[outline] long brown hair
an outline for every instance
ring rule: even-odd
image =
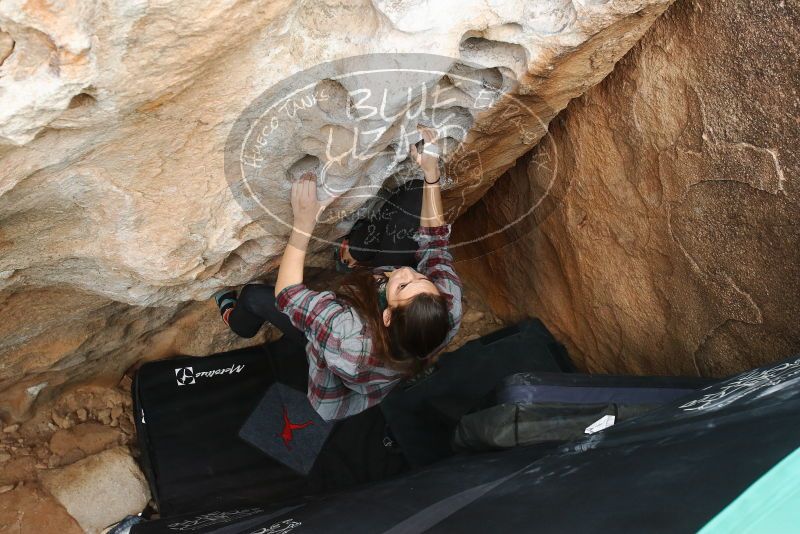
[[[382,309],[378,295],[378,282],[370,269],[357,269],[345,277],[336,295],[352,306],[367,325],[372,343],[372,355],[392,367],[411,375],[418,373],[430,363],[430,358],[425,358],[444,341],[450,328],[446,301],[442,295],[424,293],[416,296],[407,304],[393,308],[389,327],[384,326]]]

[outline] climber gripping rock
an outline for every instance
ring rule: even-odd
[[[318,201],[316,193],[316,178],[305,174],[292,188],[293,228],[281,261],[275,286],[247,283],[239,293],[222,291],[215,295],[224,321],[240,336],[252,338],[266,321],[280,329],[287,338],[304,345],[309,363],[309,383],[307,395],[312,407],[326,420],[342,419],[360,412],[378,403],[401,381],[422,371],[456,334],[462,318],[461,284],[448,249],[451,227],[444,220],[441,196],[436,131],[420,127],[425,146],[421,154],[413,144],[410,149],[411,158],[421,169],[424,178],[401,187],[386,203],[395,215],[385,218],[396,223],[394,227],[383,225],[377,238],[378,248],[372,251],[364,236],[373,232],[360,220],[348,237],[347,253],[361,254],[359,262],[349,260],[347,268],[371,265],[369,269],[355,268],[347,275],[337,293],[311,290],[303,282],[303,269],[306,252],[318,216],[332,200]],[[416,221],[416,232],[396,232],[415,205],[420,209]]]

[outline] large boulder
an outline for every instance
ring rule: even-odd
[[[501,230],[495,237],[462,248],[460,274],[483,293],[494,310],[507,319],[532,314],[542,318],[584,369],[595,372],[677,374],[719,376],[779,360],[800,351],[800,190],[797,179],[800,174],[800,67],[800,13],[795,2],[757,3],[678,0],[603,82],[572,103],[551,126],[549,136],[515,165],[457,225],[458,241]]]
[[[451,170],[459,181],[449,186],[447,201],[453,217],[482,195],[509,166],[538,142],[548,123],[568,102],[602,79],[672,0],[624,0],[609,2],[560,0],[485,2],[481,0],[393,1],[386,0],[225,2],[207,0],[111,4],[95,0],[48,3],[11,0],[0,3],[0,158],[0,302],[4,317],[0,332],[0,410],[15,418],[26,418],[37,401],[51,398],[68,385],[93,380],[113,384],[134,361],[180,353],[201,355],[263,341],[264,336],[243,342],[227,332],[208,296],[221,287],[241,284],[273,272],[289,231],[286,225],[252,214],[225,172],[225,145],[242,112],[271,86],[317,65],[357,55],[425,52],[452,58],[445,71],[420,72],[421,83],[453,89],[460,95],[450,120],[463,132],[464,158]],[[367,143],[341,115],[352,108],[354,96],[330,74],[314,86],[321,105],[302,110],[294,129],[263,143],[271,159],[261,190],[267,210],[285,218],[289,212],[287,177],[307,164],[329,162],[328,137],[341,145]],[[375,186],[390,178],[405,159],[404,148],[388,129],[372,146],[375,157],[336,159],[333,176],[351,183]],[[380,111],[391,118],[406,104],[402,87]],[[329,208],[351,214],[364,202],[363,198],[345,197]],[[346,224],[320,227],[321,237],[338,238]],[[483,87],[459,88],[458,81],[467,73]],[[331,266],[327,251],[316,267]]]
[[[144,476],[125,447],[116,447],[78,461],[68,466],[41,472],[40,477],[43,485],[80,525],[86,533],[95,534],[128,515],[136,515],[144,509],[150,497],[149,489]]]

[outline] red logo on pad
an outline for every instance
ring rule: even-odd
[[[284,404],[283,411],[284,427],[280,435],[284,442],[288,450],[291,450],[290,443],[293,439],[293,431],[295,430],[302,429],[314,423],[310,420],[304,423],[297,424],[290,421],[286,407]]]

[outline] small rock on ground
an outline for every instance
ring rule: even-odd
[[[86,458],[64,467],[41,472],[40,479],[43,485],[64,507],[86,532],[91,534],[100,533],[107,526],[128,515],[135,515],[145,507],[150,497],[148,485],[143,475],[125,447],[117,447]]]

